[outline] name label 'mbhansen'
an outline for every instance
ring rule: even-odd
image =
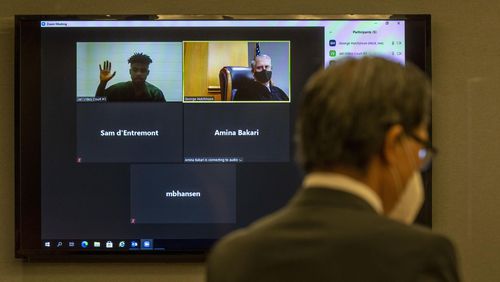
[[[169,192],[167,192],[165,193],[165,197],[169,198],[176,197],[190,197],[188,198],[195,197],[201,197],[201,192],[182,192],[178,190],[173,190]]]

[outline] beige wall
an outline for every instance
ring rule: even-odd
[[[209,14],[277,13],[281,14],[360,13],[430,13],[433,17],[433,84],[435,97],[433,107],[433,125],[434,143],[441,151],[434,165],[433,221],[435,230],[449,235],[458,244],[465,281],[500,281],[500,199],[500,147],[497,138],[500,138],[500,101],[500,2],[483,0],[469,1],[403,1],[399,0],[383,1],[335,1],[313,0],[268,1],[256,0],[239,2],[235,5],[221,0],[122,1],[69,1],[51,0],[27,1],[3,0],[0,4],[0,246],[0,281],[203,281],[203,264],[26,264],[14,259],[14,216],[13,65],[13,14],[102,14],[106,13]]]
[[[217,101],[221,100],[219,73],[222,67],[230,65],[235,66],[244,66],[248,65],[248,42],[240,41],[227,42],[188,42],[184,43],[184,66],[183,70],[184,80],[184,95],[195,97],[208,97],[212,96]]]
[[[208,42],[188,42],[184,44],[184,49],[183,76],[184,92],[186,96],[208,96],[208,84],[206,75],[201,75],[207,73],[208,65]]]

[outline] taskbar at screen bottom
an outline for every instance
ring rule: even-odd
[[[41,249],[49,251],[63,250],[67,251],[74,250],[79,252],[88,250],[93,252],[98,251],[110,251],[114,252],[119,251],[143,251],[166,252],[201,251],[206,250],[211,247],[216,240],[212,239],[189,239],[181,240],[140,238],[142,239],[79,239],[75,240],[67,239],[61,240],[53,239],[41,240]]]

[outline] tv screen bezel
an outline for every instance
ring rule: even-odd
[[[55,260],[59,261],[86,260],[97,261],[101,260],[142,261],[160,260],[167,261],[203,261],[209,248],[196,248],[173,252],[153,251],[75,251],[52,249],[48,250],[42,249],[40,236],[41,232],[41,153],[40,144],[42,132],[40,122],[41,108],[39,95],[22,95],[29,92],[38,93],[42,91],[35,86],[40,85],[41,78],[40,61],[41,54],[32,50],[40,50],[40,32],[33,31],[28,37],[22,32],[25,27],[33,28],[35,24],[41,21],[92,21],[103,20],[116,21],[131,20],[151,21],[174,20],[392,20],[421,21],[425,26],[425,43],[421,55],[420,66],[431,78],[432,74],[431,61],[431,16],[427,14],[347,14],[343,15],[15,15],[15,78],[14,82],[15,132],[15,257],[33,260]],[[419,222],[432,227],[432,168],[424,173],[424,179],[426,191],[426,200],[419,216]],[[215,241],[210,239],[205,240],[199,239],[200,246],[209,245]],[[20,85],[28,78],[33,83]]]

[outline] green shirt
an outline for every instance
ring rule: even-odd
[[[124,82],[117,83],[111,86],[105,90],[105,95],[108,101],[144,101],[161,102],[165,102],[164,96],[161,90],[155,86],[145,81],[145,86],[146,90],[143,96],[136,96],[132,81]]]

